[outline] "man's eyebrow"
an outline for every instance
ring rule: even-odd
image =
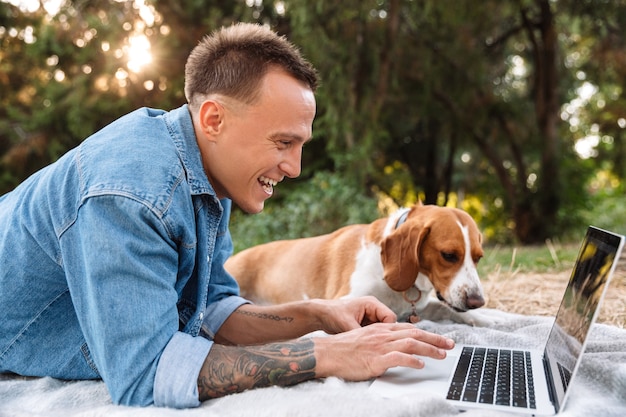
[[[288,138],[297,142],[305,144],[309,142],[313,139],[313,136],[306,138],[296,134],[284,132],[278,132],[271,135],[271,139],[278,140]]]

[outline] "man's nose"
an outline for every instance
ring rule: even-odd
[[[301,172],[302,149],[303,148],[299,147],[288,154],[284,161],[279,164],[279,168],[284,172],[285,176],[292,178],[295,178],[299,176]]]

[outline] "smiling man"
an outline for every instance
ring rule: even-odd
[[[260,82],[258,94],[248,103],[242,103],[220,94],[203,95],[202,103],[196,104],[192,94],[191,105],[196,135],[208,179],[219,198],[228,197],[246,212],[257,213],[263,209],[264,201],[273,195],[273,188],[286,177],[295,178],[300,174],[300,164],[303,144],[311,138],[313,121],[315,114],[315,99],[311,87],[277,67],[269,67],[265,76]]]
[[[143,108],[126,115],[90,137],[53,164],[34,174],[12,192],[0,197],[0,372],[68,379],[103,379],[115,404],[196,407],[201,401],[252,388],[273,385],[288,385],[315,378],[331,376],[360,381],[382,374],[387,368],[400,365],[421,368],[424,364],[415,354],[441,359],[454,342],[397,322],[393,313],[374,298],[329,301],[313,300],[274,306],[257,306],[240,297],[236,281],[222,268],[233,249],[228,229],[231,201],[249,213],[259,213],[280,180],[299,175],[303,144],[311,138],[315,107],[316,71],[289,42],[262,25],[240,24],[219,30],[203,39],[190,55],[186,68],[185,92],[188,104],[170,111]],[[317,329],[332,335],[319,338],[298,338]]]

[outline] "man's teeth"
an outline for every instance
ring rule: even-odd
[[[278,182],[269,178],[263,176],[259,178],[259,181],[262,185],[267,194],[272,194],[273,192],[273,188]]]
[[[278,182],[278,181],[263,176],[259,178],[259,180],[260,182],[266,185],[276,186]]]

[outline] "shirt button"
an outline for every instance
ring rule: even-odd
[[[202,314],[201,312],[199,315],[199,320],[202,321],[204,316],[203,312]]]

